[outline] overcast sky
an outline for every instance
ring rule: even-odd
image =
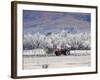
[[[62,30],[65,30],[71,32],[75,31],[84,32],[90,32],[90,30],[91,24],[90,26],[91,20],[91,15],[88,13],[83,13],[67,12],[57,12],[45,11],[41,11],[27,10],[23,10],[23,29],[24,33],[30,32],[34,33],[38,32],[43,33],[54,32],[58,32]]]

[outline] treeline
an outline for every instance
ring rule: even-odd
[[[31,33],[24,34],[23,39],[23,48],[24,50],[35,49],[39,48],[44,49],[48,51],[52,50],[58,47],[63,48],[70,48],[72,50],[90,50],[91,48],[91,37],[90,33],[70,33],[63,31],[62,31],[58,33],[52,33],[44,34],[38,33],[40,32],[33,34],[32,33],[30,34]]]

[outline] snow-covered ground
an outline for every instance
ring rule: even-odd
[[[42,49],[35,49],[33,50],[24,50],[23,53],[24,56],[55,56],[54,52],[52,53],[48,53],[50,54],[46,53],[46,51]],[[72,55],[90,55],[90,50],[71,50],[70,53]]]
[[[91,57],[90,52],[91,54],[90,50],[74,50],[70,52],[72,53],[68,56],[60,55],[62,56],[38,56],[34,55],[36,56],[32,55],[36,53],[32,53],[35,51],[30,50],[30,53],[27,55],[25,55],[27,51],[23,51],[25,52],[23,56],[23,69],[34,69],[49,68],[57,68],[68,67],[72,67],[87,66],[91,66]],[[43,52],[45,53],[44,50]],[[40,54],[43,55],[45,54]],[[42,51],[41,49],[40,51]]]
[[[46,55],[46,54],[45,50],[41,49],[34,49],[32,50],[25,50],[23,51],[23,55],[35,55],[33,56],[40,55]]]

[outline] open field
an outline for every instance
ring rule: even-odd
[[[71,67],[76,67],[87,66],[91,66],[91,57],[90,52],[91,54],[90,50],[75,50],[70,52],[72,53],[68,56],[60,55],[62,56],[56,56],[52,55],[48,56],[44,55],[46,56],[37,56],[27,55],[23,55],[23,69],[35,69],[50,68],[56,68]]]

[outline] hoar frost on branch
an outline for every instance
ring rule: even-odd
[[[59,45],[61,48],[65,48],[69,47],[74,50],[76,49],[77,50],[82,50],[91,49],[91,37],[90,33],[70,33],[62,31],[58,33],[53,33],[52,31],[52,33],[48,35],[44,34],[42,34],[38,32],[34,34],[31,33],[30,35],[30,33],[24,34],[23,39],[23,48],[24,50],[35,49],[39,48],[40,49],[44,49],[48,51],[52,51],[53,49],[58,47]]]

